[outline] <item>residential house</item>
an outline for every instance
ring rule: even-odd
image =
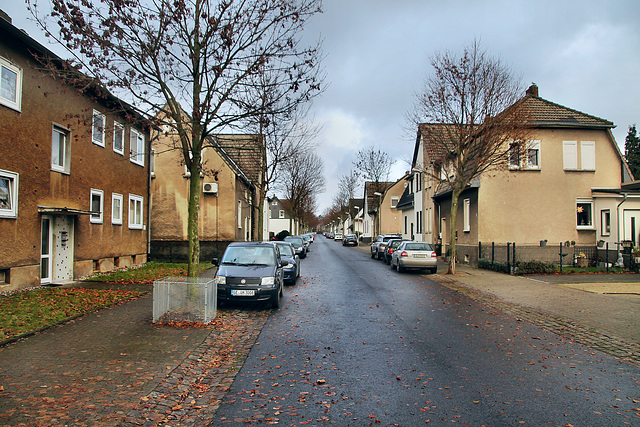
[[[7,16],[0,20],[0,176],[0,239],[3,243],[0,253],[0,291],[44,284],[61,284],[96,272],[145,263],[147,259],[149,182],[149,137],[148,122],[130,107],[84,75],[66,68],[64,77],[46,70],[60,70],[65,67],[65,62],[11,23]]]
[[[405,176],[395,182],[365,182],[364,189],[364,205],[363,236],[362,241],[367,242],[371,242],[376,236],[381,234],[398,233],[401,231],[401,216],[396,207],[404,191]]]
[[[256,197],[256,182],[260,181],[261,144],[259,138],[254,135],[217,135],[208,139],[202,154],[202,169],[200,195],[199,229],[201,260],[208,261],[221,255],[229,242],[255,240],[257,236],[258,201]],[[151,234],[150,255],[153,259],[186,260],[188,253],[188,233],[187,229],[189,190],[189,172],[185,167],[182,151],[178,149],[178,136],[167,128],[153,139],[154,168],[151,186]]]
[[[348,210],[343,223],[343,229],[345,234],[356,234],[360,237],[363,233],[363,213],[364,199],[350,199],[347,210]]]
[[[557,246],[562,242],[577,246],[595,246],[600,234],[598,228],[602,214],[594,201],[605,198],[594,188],[619,188],[632,178],[611,131],[614,126],[612,122],[540,98],[537,86],[532,85],[520,102],[527,112],[532,126],[530,140],[526,142],[525,156],[518,147],[519,141],[512,143],[509,158],[503,169],[488,173],[473,181],[460,196],[456,230],[450,230],[451,191],[436,179],[428,179],[422,196],[423,212],[432,209],[434,234],[423,231],[423,239],[436,244],[440,238],[445,246],[451,233],[456,233],[458,261],[476,263],[479,241],[485,244],[515,242],[520,247],[555,246],[539,256],[548,261],[557,260]],[[430,146],[425,127],[442,125],[420,124],[415,147],[423,156],[422,162],[414,155],[414,168],[438,175],[437,166],[443,163],[443,155]],[[613,203],[608,203],[609,214],[614,215]],[[611,217],[607,227],[618,220]],[[616,199],[625,197],[620,193]]]
[[[274,195],[269,200],[269,225],[268,234],[269,238],[273,237],[282,231],[287,231],[291,235],[295,235],[299,234],[299,224],[297,220],[291,218],[290,214],[289,201],[286,199],[280,199]]]

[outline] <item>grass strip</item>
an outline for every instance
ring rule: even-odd
[[[107,290],[52,288],[47,288],[12,294],[0,297],[0,343],[14,337],[60,323],[65,320],[86,313],[96,311],[104,307],[113,305],[140,296],[141,292],[117,290]]]
[[[169,276],[187,276],[187,263],[171,263],[149,262],[141,267],[101,274],[97,274],[84,280],[89,281],[94,281],[119,284],[153,284],[154,281]],[[212,267],[211,263],[200,263],[200,272],[204,271]]]

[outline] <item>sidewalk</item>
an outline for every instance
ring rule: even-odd
[[[609,274],[513,276],[458,264],[456,275],[447,275],[447,264],[439,260],[437,275],[424,274],[424,277],[461,292],[475,299],[511,313],[563,336],[618,357],[629,359],[640,365],[640,274]],[[356,248],[365,254],[370,255],[369,245],[361,245]]]
[[[270,310],[258,309],[236,309],[220,310],[217,321],[224,325],[217,328],[185,329],[154,325],[152,321],[153,294],[149,293],[136,300],[87,315],[0,348],[0,425],[68,425],[81,426],[112,425],[127,426],[136,425],[149,426],[158,424],[203,425],[217,408],[269,316]],[[74,287],[106,287],[111,285],[75,282]],[[149,292],[151,287],[138,286]]]

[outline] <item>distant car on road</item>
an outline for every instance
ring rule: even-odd
[[[409,241],[403,241],[393,253],[391,263],[391,268],[396,268],[399,273],[407,269],[428,269],[432,273],[437,273],[437,255],[430,243]]]
[[[342,246],[347,246],[351,245],[356,246],[358,245],[358,238],[356,234],[349,234],[345,235],[342,241]]]
[[[341,233],[335,233],[334,237],[334,241],[341,241],[343,238],[343,234]]]
[[[273,308],[279,308],[280,300],[283,295],[283,268],[288,262],[282,260],[278,247],[273,242],[233,242],[227,247],[221,259],[214,258],[212,263],[218,267],[215,279],[217,286],[217,297],[219,302],[236,301],[261,302],[269,302]]]
[[[383,251],[383,244],[392,239],[396,239],[401,237],[400,234],[388,234],[386,235],[378,235],[376,239],[372,242],[371,247],[371,258],[382,259]]]

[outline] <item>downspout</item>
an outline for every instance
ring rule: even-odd
[[[620,254],[620,245],[622,241],[621,238],[621,230],[624,226],[624,217],[621,222],[620,215],[620,206],[627,201],[627,195],[626,193],[622,193],[624,198],[617,206],[616,211],[617,209],[617,217],[618,221],[617,228],[617,238],[618,236],[617,243],[617,258],[619,258]]]
[[[151,192],[152,174],[151,159],[153,149],[152,148],[152,144],[154,140],[158,139],[160,132],[149,141],[147,163],[149,168],[148,179],[147,198],[148,202],[147,217],[147,262],[149,259],[150,254],[151,238],[151,215],[152,203]],[[155,158],[154,160],[154,169],[155,167]]]

